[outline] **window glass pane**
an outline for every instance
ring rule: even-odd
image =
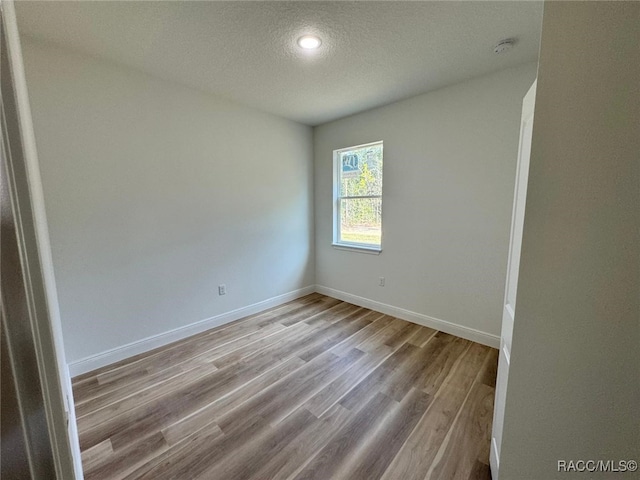
[[[374,246],[381,246],[381,222],[382,198],[364,198],[362,199],[342,199],[340,203],[340,242],[359,243]]]
[[[383,147],[381,143],[369,146],[353,149],[341,151],[339,156],[340,180],[340,189],[339,196],[349,196],[382,195],[382,187]]]

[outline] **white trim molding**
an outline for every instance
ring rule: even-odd
[[[141,354],[211,329],[288,302],[315,292],[315,286],[312,285],[224,313],[187,325],[121,346],[69,363],[69,372],[72,377],[80,375],[136,355]]]
[[[499,457],[496,444],[495,437],[492,436],[490,452],[490,466],[492,478],[494,480],[498,480],[499,470]]]
[[[363,307],[393,316],[397,318],[431,328],[488,346],[494,348],[499,349],[500,345],[500,337],[468,327],[456,324],[422,314],[355,295],[320,285],[316,285],[316,292],[347,302]]]
[[[69,363],[69,372],[72,377],[80,375],[136,355],[141,354],[211,329],[296,299],[315,292],[399,318],[404,320],[431,328],[495,348],[499,348],[501,337],[415,312],[320,285],[306,287],[274,297],[209,318],[121,346]]]

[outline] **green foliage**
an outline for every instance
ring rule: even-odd
[[[375,244],[380,244],[382,198],[350,198],[341,200],[341,224],[342,240],[360,243]],[[374,196],[382,196],[382,163],[383,157],[381,144],[350,151],[342,152],[342,156],[353,155],[358,155],[358,174],[341,176],[340,185],[342,197]]]
[[[347,230],[342,232],[342,236],[341,240],[347,242],[367,244],[374,245],[381,245],[381,233],[379,230],[374,233],[364,233],[359,231],[356,229],[354,230]]]

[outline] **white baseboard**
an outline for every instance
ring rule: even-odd
[[[316,285],[316,292],[344,301],[389,315],[414,323],[428,327],[498,349],[500,345],[500,337],[468,327],[456,324],[415,312],[383,303],[334,289],[320,285]]]
[[[315,287],[313,285],[274,297],[206,319],[118,347],[69,363],[69,370],[71,377],[77,376],[122,360],[157,348],[236,320],[285,303],[315,292]]]
[[[171,343],[276,306],[315,292],[396,317],[401,319],[432,328],[495,348],[499,348],[501,338],[484,332],[390,305],[320,285],[316,285],[303,288],[209,318],[115,348],[69,363],[69,370],[71,378]]]

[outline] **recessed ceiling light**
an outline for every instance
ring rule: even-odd
[[[304,49],[317,49],[322,43],[320,38],[316,36],[312,35],[306,35],[299,38],[297,42],[300,47]]]

